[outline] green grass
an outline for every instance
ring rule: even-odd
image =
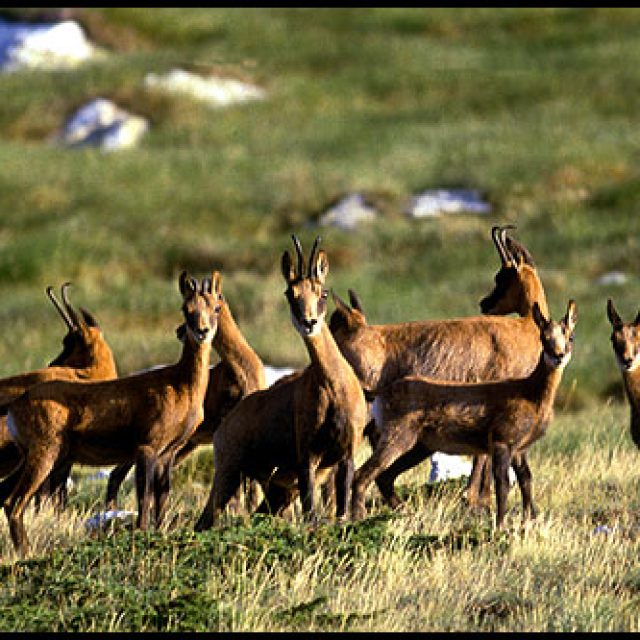
[[[640,193],[636,100],[640,86],[640,9],[79,9],[78,16],[106,55],[73,71],[34,71],[0,76],[2,107],[0,111],[0,376],[40,367],[57,355],[64,328],[44,296],[45,287],[71,280],[70,300],[91,310],[103,326],[123,374],[177,358],[179,347],[173,332],[180,321],[177,276],[184,267],[198,277],[220,268],[225,295],[247,339],[269,364],[304,366],[308,355],[290,323],[278,262],[296,232],[306,248],[319,233],[330,260],[329,285],[344,298],[349,287],[358,291],[371,323],[477,315],[479,301],[491,288],[499,260],[490,239],[491,225],[510,223],[535,257],[555,318],[576,298],[579,316],[574,354],[559,392],[556,422],[535,449],[534,479],[543,519],[529,538],[485,541],[490,520],[467,515],[455,491],[441,499],[409,494],[418,510],[376,521],[379,505],[372,503],[374,521],[345,530],[327,525],[318,540],[297,523],[256,520],[197,537],[189,533],[208,491],[205,454],[179,471],[178,527],[158,534],[119,534],[92,542],[74,528],[102,499],[98,488],[80,490],[63,525],[52,521],[37,537],[35,559],[14,565],[3,524],[6,573],[0,596],[6,630],[230,630],[426,630],[637,630],[637,547],[633,534],[638,489],[620,382],[609,340],[605,301],[612,296],[624,320],[634,318],[640,305],[638,197]],[[75,107],[100,95],[150,119],[153,126],[138,148],[116,153],[59,149],[48,140]],[[144,76],[184,64],[217,71],[264,86],[268,100],[221,109],[144,90]],[[489,216],[458,215],[432,220],[407,220],[402,212],[410,196],[421,189],[442,186],[476,187],[494,206]],[[315,225],[328,203],[350,191],[363,191],[381,210],[381,219],[352,233]],[[607,538],[590,537],[597,519],[619,524],[626,534]],[[597,285],[598,277],[615,269],[628,274],[625,285]],[[439,541],[473,539],[456,549],[430,547],[435,535]],[[268,554],[269,548],[289,548],[287,558]],[[349,563],[340,554],[344,545],[353,545]],[[57,605],[42,606],[50,592]],[[3,10],[22,17],[28,9]]]

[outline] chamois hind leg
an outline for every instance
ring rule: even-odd
[[[417,441],[417,435],[413,429],[407,428],[388,428],[381,437],[371,457],[356,471],[352,487],[352,506],[351,515],[353,520],[363,518],[365,514],[365,491],[378,475],[387,469],[402,455],[414,447]]]
[[[174,465],[175,456],[175,452],[163,455],[156,463],[154,477],[154,489],[155,523],[156,527],[160,526],[166,512],[166,504],[170,490],[172,469]]]
[[[494,443],[492,456],[493,474],[495,486],[496,502],[496,528],[501,530],[506,513],[509,488],[509,480],[508,473],[511,460],[511,454],[507,445],[500,443]]]
[[[254,513],[280,515],[294,501],[298,494],[297,490],[274,483],[268,483],[263,489],[264,496],[262,501],[256,509]]]
[[[126,462],[118,465],[113,468],[109,475],[107,486],[105,501],[105,508],[108,510],[113,510],[117,509],[117,498],[120,486],[121,486],[130,470],[134,466],[134,462]]]
[[[55,465],[50,473],[35,494],[34,499],[36,511],[40,509],[42,504],[48,500],[51,501],[58,515],[68,506],[68,497],[67,482],[72,468],[72,464],[66,462],[60,465]]]
[[[138,449],[136,456],[136,486],[138,509],[137,527],[143,530],[148,529],[154,477],[157,460],[157,456],[151,447],[147,446],[143,446]]]
[[[531,471],[525,453],[515,455],[512,461],[512,466],[515,472],[522,498],[523,514],[523,521],[536,518],[537,512],[532,500],[532,489],[531,485],[532,477]]]
[[[53,446],[48,449],[46,457],[41,457],[28,451],[18,479],[5,507],[5,511],[8,519],[11,538],[16,549],[22,557],[29,552],[29,543],[23,520],[24,511],[33,495],[44,481],[51,470],[60,447]]]
[[[390,507],[394,509],[398,507],[402,502],[395,490],[395,481],[399,475],[419,464],[434,453],[418,441],[409,451],[402,455],[384,471],[378,475],[375,481],[384,499]]]
[[[492,475],[490,458],[485,454],[480,454],[473,457],[473,462],[472,471],[467,484],[466,493],[466,501],[471,508],[483,508],[490,507],[491,501],[491,493]]]

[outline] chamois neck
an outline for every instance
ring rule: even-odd
[[[242,334],[233,317],[227,304],[222,303],[218,319],[218,326],[213,341],[213,346],[220,357],[231,369],[238,380],[245,380],[247,384],[260,387],[265,386],[262,362]]]
[[[625,390],[630,407],[631,419],[631,435],[636,446],[640,447],[640,369],[633,371],[623,371],[622,374]]]
[[[530,390],[530,397],[536,401],[541,406],[545,406],[552,407],[558,387],[559,386],[566,363],[558,367],[554,367],[547,363],[544,352],[544,350],[542,350],[537,366],[528,378],[528,382]]]
[[[550,317],[545,294],[539,279],[533,275],[523,281],[523,285],[522,296],[520,306],[521,306],[520,315],[530,317],[532,317],[534,303],[537,302],[544,317]]]
[[[188,383],[199,380],[204,381],[205,389],[208,382],[208,376],[210,356],[212,346],[210,342],[205,342],[196,344],[190,336],[187,336],[184,341],[180,358],[176,366],[185,376],[185,381]]]
[[[311,365],[316,367],[322,372],[323,376],[330,379],[339,375],[340,370],[345,366],[350,367],[338,347],[327,325],[323,322],[319,333],[313,336],[306,336],[303,338],[311,360]]]

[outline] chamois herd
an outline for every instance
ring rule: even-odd
[[[576,301],[568,300],[564,317],[552,321],[536,266],[528,250],[507,232],[514,227],[495,227],[490,234],[501,261],[493,291],[480,302],[482,316],[370,326],[357,293],[349,289],[349,304],[333,293],[334,311],[327,320],[329,258],[316,240],[306,260],[299,239],[293,235],[295,257],[285,250],[280,261],[291,319],[309,354],[309,366],[266,386],[263,363],[239,330],[223,294],[219,271],[199,282],[183,271],[179,277],[183,321],[175,332],[183,347],[177,363],[119,377],[111,350],[94,315],[69,303],[67,282],[62,286],[60,302],[49,286],[46,293],[67,327],[62,352],[45,368],[0,380],[0,500],[4,507],[13,544],[22,556],[30,550],[22,516],[29,502],[53,499],[60,510],[67,504],[66,484],[72,465],[112,466],[104,504],[115,509],[119,486],[134,466],[138,528],[161,525],[170,491],[172,469],[200,445],[213,445],[214,469],[209,497],[195,526],[198,532],[214,526],[226,508],[240,509],[245,488],[244,509],[281,515],[299,498],[305,518],[313,522],[327,513],[339,520],[366,516],[366,491],[374,481],[385,502],[394,509],[402,503],[394,488],[396,478],[437,451],[475,457],[465,496],[470,507],[489,506],[494,485],[497,529],[504,526],[511,466],[521,492],[524,520],[536,517],[527,451],[545,432],[552,419],[554,401],[563,371],[571,357],[577,314]],[[640,448],[640,313],[632,323],[623,322],[609,299],[606,312],[612,327],[612,344],[631,408],[631,435]],[[371,456],[356,470],[354,456],[365,438],[370,446]],[[210,367],[212,348],[221,360]]]

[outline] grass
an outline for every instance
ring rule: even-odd
[[[104,56],[73,71],[32,71],[0,76],[4,104],[0,114],[0,328],[0,377],[42,366],[58,353],[63,328],[44,297],[45,287],[71,280],[70,300],[91,310],[102,324],[123,374],[177,358],[174,330],[180,319],[177,276],[184,267],[199,277],[221,268],[225,295],[247,339],[270,365],[304,366],[308,356],[290,324],[279,269],[279,258],[296,232],[307,247],[319,233],[330,260],[329,285],[344,298],[349,287],[358,291],[371,323],[476,315],[480,298],[490,290],[499,259],[489,239],[492,224],[516,223],[516,235],[535,256],[554,317],[575,297],[579,313],[575,351],[559,392],[556,421],[532,451],[534,486],[542,517],[526,534],[492,538],[488,515],[468,514],[460,502],[460,484],[427,492],[423,468],[402,478],[409,504],[400,514],[389,514],[371,494],[371,519],[349,527],[324,525],[312,533],[300,523],[257,518],[229,522],[219,530],[197,536],[190,531],[209,490],[210,452],[195,455],[176,475],[174,526],[148,535],[121,530],[97,539],[87,538],[81,522],[100,506],[104,488],[80,468],[70,509],[59,520],[46,511],[26,522],[35,548],[32,559],[16,563],[4,523],[0,528],[4,578],[0,598],[4,630],[601,630],[637,631],[636,455],[628,434],[628,417],[610,344],[605,304],[611,296],[625,321],[636,316],[640,294],[637,272],[640,238],[636,206],[640,193],[635,98],[640,87],[640,11],[632,8],[536,9],[90,9],[75,11]],[[100,95],[150,119],[152,128],[138,148],[118,153],[59,149],[49,139],[76,107]],[[215,111],[191,100],[145,91],[143,77],[183,64],[255,82],[268,91],[267,100]],[[477,188],[494,208],[488,216],[457,215],[431,220],[408,220],[402,213],[410,196],[423,189],[443,186]],[[362,191],[380,209],[380,219],[351,233],[316,225],[328,203],[351,191]],[[628,275],[624,285],[598,285],[599,277],[617,269]],[[592,532],[600,523],[615,529],[611,536]],[[4,9],[18,18],[35,10]]]

